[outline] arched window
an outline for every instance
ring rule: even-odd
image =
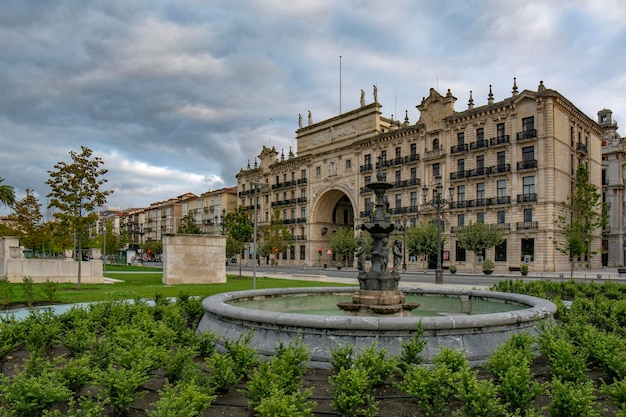
[[[439,140],[438,138],[434,138],[433,141],[433,150],[435,150],[439,149]]]

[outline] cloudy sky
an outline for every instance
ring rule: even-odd
[[[563,94],[595,121],[598,109],[611,108],[616,121],[626,123],[626,6],[622,0],[564,1],[439,0],[335,0],[1,0],[0,5],[0,177],[15,188],[19,200],[28,187],[45,207],[48,172],[59,161],[69,162],[69,152],[86,146],[103,159],[108,171],[109,205],[122,208],[140,207],[188,192],[197,194],[236,184],[235,174],[258,154],[263,144],[287,151],[294,145],[299,113],[311,110],[314,122],[336,115],[341,107],[344,112],[358,107],[361,88],[371,102],[372,85],[376,84],[384,115],[403,119],[406,109],[412,124],[419,118],[416,106],[432,86],[444,94],[449,87],[458,99],[456,109],[465,110],[470,89],[477,107],[486,103],[490,83],[496,100],[510,96],[514,76],[520,89],[536,90],[539,81]]]

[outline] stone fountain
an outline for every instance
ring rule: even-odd
[[[406,303],[404,293],[398,289],[400,276],[398,271],[402,252],[399,239],[393,245],[393,251],[390,247],[390,235],[396,227],[391,221],[388,199],[385,194],[393,185],[384,181],[384,177],[382,172],[383,158],[379,157],[376,177],[377,181],[367,185],[376,195],[376,208],[372,221],[362,225],[361,229],[369,232],[373,241],[370,253],[371,261],[371,267],[369,271],[365,271],[366,248],[363,239],[359,238],[359,250],[357,254],[357,263],[359,271],[359,290],[353,294],[351,303],[347,302],[336,304],[348,315],[359,315],[374,316],[379,315],[397,317],[410,316],[412,310],[419,306],[415,303]],[[390,252],[394,259],[394,267],[392,273],[387,270]]]

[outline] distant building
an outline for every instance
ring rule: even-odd
[[[309,124],[296,130],[297,153],[287,153],[263,146],[257,159],[237,174],[239,204],[244,206],[252,217],[256,204],[259,225],[267,224],[273,212],[278,209],[283,223],[295,238],[295,246],[280,256],[291,264],[314,263],[321,257],[323,261],[332,261],[333,255],[328,254],[330,237],[341,227],[353,228],[357,234],[361,224],[369,220],[375,203],[373,194],[366,184],[376,180],[377,158],[382,157],[384,177],[394,186],[387,193],[392,221],[401,224],[404,220],[410,225],[435,219],[435,211],[423,201],[424,187],[430,200],[438,181],[444,190],[453,189],[453,202],[443,211],[444,265],[455,264],[461,268],[470,269],[475,254],[495,261],[496,270],[505,270],[528,261],[533,271],[565,270],[569,268],[569,258],[555,250],[553,241],[560,238],[553,222],[562,211],[561,202],[566,201],[573,184],[577,165],[586,164],[592,183],[602,188],[602,127],[558,92],[547,88],[541,82],[536,91],[526,90],[519,92],[515,81],[510,97],[495,102],[491,89],[485,105],[475,107],[471,91],[467,108],[461,111],[454,110],[456,99],[449,90],[444,96],[432,88],[417,106],[421,116],[417,122],[394,120],[382,116],[382,106],[376,101],[314,124],[309,114]],[[454,234],[459,227],[478,220],[497,225],[504,231],[504,242],[483,254],[466,253],[458,244]],[[577,268],[601,267],[601,256],[577,259]],[[599,230],[593,246],[599,249],[602,242]],[[258,182],[267,184],[267,188],[255,186]],[[254,201],[255,187],[259,201]]]

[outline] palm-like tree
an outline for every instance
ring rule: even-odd
[[[7,206],[13,206],[15,202],[15,194],[14,187],[8,185],[4,185],[0,184],[0,203],[4,203],[6,207]],[[4,178],[0,177],[0,183],[4,182]]]

